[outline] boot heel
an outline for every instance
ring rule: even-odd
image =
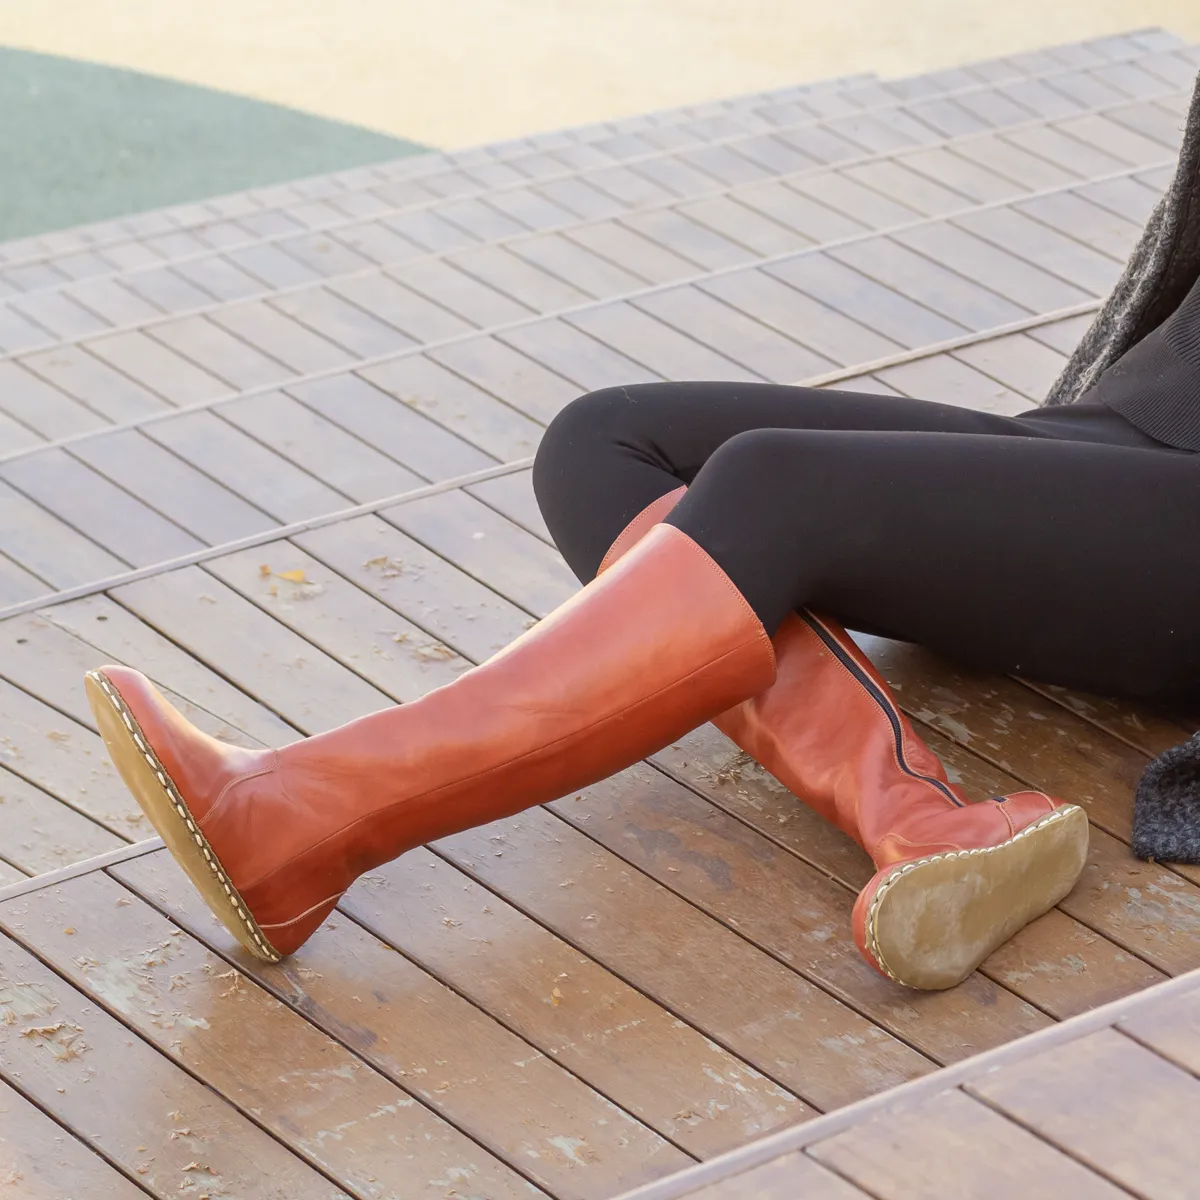
[[[893,981],[919,990],[942,990],[959,984],[992,952],[1030,922],[1050,909],[1070,892],[1085,865],[1088,847],[1087,815],[1075,805],[1063,805],[996,846],[936,854],[895,865],[880,872],[860,894],[854,909],[854,937],[867,962]]]
[[[250,953],[265,962],[278,962],[281,957],[262,932],[187,808],[183,799],[118,692],[101,671],[90,671],[85,678],[85,692],[109,755],[125,783],[179,865],[183,869],[212,912]]]

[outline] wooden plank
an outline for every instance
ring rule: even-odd
[[[867,1195],[799,1153],[792,1153],[722,1181],[686,1193],[688,1200],[795,1200],[800,1195],[806,1200],[856,1200]]]
[[[513,254],[564,280],[589,296],[599,299],[603,299],[640,289],[644,284],[643,280],[559,233],[548,233],[537,237],[521,239],[509,245],[508,250]]]
[[[71,1200],[84,1196],[98,1200],[144,1200],[145,1193],[114,1169],[98,1154],[87,1147],[7,1084],[0,1080],[0,1184],[26,1200]]]
[[[879,370],[876,377],[904,395],[958,405],[977,410],[1012,415],[1029,410],[1032,406],[1028,398],[1015,392],[950,355],[938,355]]]
[[[148,835],[149,826],[111,766],[98,735],[26,692],[0,678],[0,713],[5,731],[0,740],[0,763],[10,772],[54,796],[127,841]]]
[[[95,648],[104,660],[131,664],[154,680],[160,689],[171,695],[181,711],[219,739],[236,743],[276,746],[295,740],[298,731],[106,595],[96,595],[54,606],[37,617],[70,633],[78,641]],[[76,670],[73,681],[81,716],[91,713],[81,695],[82,681]]]
[[[1162,194],[1162,189],[1151,182],[1147,175],[1139,177],[1127,176],[1086,185],[1076,189],[1077,193],[1086,199],[1122,217],[1140,229]]]
[[[388,1078],[402,1082],[405,1090],[499,1157],[564,1200],[604,1200],[615,1193],[688,1165],[691,1159],[489,1016],[343,915],[335,914],[287,964],[274,967],[246,960],[242,972]],[[236,953],[234,940],[215,922],[186,880],[161,854],[114,868],[114,874],[165,910],[187,931],[224,955]],[[238,991],[259,990],[247,980]]]
[[[224,251],[224,257],[249,274],[262,281],[265,286],[271,289],[282,289],[310,283],[320,278],[319,273],[285,252],[275,243],[257,243],[229,248]]]
[[[131,291],[167,314],[178,315],[211,306],[216,299],[213,295],[189,282],[169,268],[157,266],[134,272],[128,272],[124,277],[124,282]]]
[[[867,228],[878,229],[910,223],[918,218],[919,212],[868,185],[857,182],[849,172],[830,171],[812,174],[790,182],[789,186],[802,194],[838,212],[851,217]]]
[[[682,199],[708,195],[713,190],[711,177],[672,156],[661,156],[640,161],[632,166],[632,170],[651,179]],[[685,130],[676,129],[666,134],[661,131],[651,137],[659,150],[672,150],[696,144],[698,139]],[[794,151],[789,149],[789,153],[798,158]]]
[[[540,195],[530,187],[522,187],[486,195],[485,203],[516,221],[529,230],[545,230],[573,222],[573,214]]]
[[[1041,402],[1066,363],[1066,357],[1024,333],[1004,336],[964,347],[954,352],[953,357],[973,367],[1036,404]]]
[[[5,455],[43,445],[47,439],[4,412],[0,412],[0,455]]]
[[[1184,972],[1200,964],[1195,938],[1200,930],[1200,890],[1166,868],[1134,859],[1127,845],[1093,827],[1088,861],[1078,885],[1060,906],[1061,910],[1131,954],[1167,973]],[[866,885],[875,870],[859,846],[803,804],[713,728],[705,725],[654,757],[653,763],[716,805],[855,891]],[[1044,1008],[1061,1013],[1091,1007],[1109,997],[1110,980],[1100,968],[1102,956],[1116,961],[1112,947],[1094,948],[1080,958],[1052,946],[1040,964],[1040,975],[1020,981],[1016,990],[1034,988],[1033,999]],[[1020,781],[917,721],[915,729],[946,765],[951,777],[975,799],[1007,794],[1023,786]],[[1117,975],[1134,976],[1139,968],[1117,961]],[[1025,957],[1024,935],[1018,933],[1013,950]],[[1041,934],[1029,934],[1031,944],[1041,942]]]
[[[449,261],[459,270],[511,297],[537,313],[545,313],[586,303],[588,295],[565,281],[518,256],[504,246],[486,245],[457,253]]]
[[[1173,157],[1177,151],[1177,137],[1169,144],[1149,138],[1100,113],[1090,113],[1056,122],[1056,128],[1066,135],[1089,146],[1102,148],[1105,153],[1113,155],[1134,166],[1150,166],[1157,165]]]
[[[901,350],[900,344],[882,335],[875,330],[815,300],[762,270],[749,270],[699,282],[697,286],[750,316],[811,348],[817,353],[839,365],[867,362],[896,353]]]
[[[1057,264],[1052,255],[1042,257],[1019,241],[993,237],[987,240],[960,226],[966,221],[939,223],[896,233],[895,240],[1031,312],[1041,313],[1074,306],[1093,298],[1093,292],[1065,281],[1066,276],[1054,269]],[[1019,246],[1023,254],[1019,257],[1009,249]]]
[[[0,362],[0,403],[5,413],[45,439],[51,440],[94,429],[103,429],[107,423],[104,416],[55,388],[48,385],[15,362]]]
[[[129,378],[88,353],[80,346],[59,346],[50,351],[27,355],[21,360],[21,364],[61,391],[76,398],[89,408],[115,422],[127,421],[164,410],[168,405]]]
[[[928,1071],[929,1061],[724,925],[541,810],[533,809],[516,818],[448,839],[437,845],[443,855],[557,935],[812,1104],[826,1110]],[[737,989],[711,987],[714,978],[738,979]]]
[[[300,520],[346,507],[348,499],[223,419],[218,412],[198,411],[146,426],[144,433],[277,520],[284,522]]]
[[[526,630],[533,621],[528,614],[381,519],[370,515],[295,537],[295,543],[437,639],[472,661],[481,662],[500,650]]]
[[[222,309],[209,316],[194,316],[152,326],[149,331],[150,336],[238,390],[266,386],[280,382],[295,373],[293,369],[262,353],[255,347],[220,326],[227,320]]]
[[[437,212],[440,217],[464,230],[480,241],[491,242],[526,232],[524,226],[478,198],[472,197],[460,199],[438,206]]]
[[[401,283],[480,328],[504,324],[526,318],[533,312],[531,308],[457,269],[445,259],[423,259],[410,262],[390,269],[388,273]]]
[[[538,422],[548,423],[563,406],[578,395],[578,386],[496,338],[478,338],[458,342],[429,352],[429,357]],[[532,341],[540,324],[525,327]]]
[[[206,570],[266,612],[398,702],[410,701],[456,678],[470,663],[291,543],[283,541],[208,562]]]
[[[442,493],[380,511],[380,516],[468,574],[484,582],[495,592],[537,617],[546,616],[573,595],[580,587],[557,551],[463,491]]]
[[[1028,331],[1028,336],[1054,349],[1065,356],[1071,355],[1095,318],[1095,314],[1088,313],[1033,328]]]
[[[74,443],[70,452],[104,477],[130,491],[168,519],[204,543],[212,545],[255,534],[276,524],[268,515],[136,429],[123,432],[104,434]]]
[[[192,282],[218,299],[224,301],[244,299],[260,293],[263,289],[263,284],[222,256],[209,253],[203,257],[177,263],[173,267],[175,273]]]
[[[1200,1006],[1194,993],[1160,1000],[1148,998],[1116,1024],[1117,1029],[1159,1055],[1195,1075],[1200,1073]]]
[[[840,174],[893,198],[925,216],[934,217],[958,211],[972,202],[963,194],[915,172],[894,158],[882,158],[875,162],[864,162],[841,168]]]
[[[11,309],[63,339],[74,339],[110,329],[111,324],[78,304],[62,292],[56,290],[40,292],[10,300],[8,305]]]
[[[968,278],[948,270],[902,244],[899,235],[834,248],[828,252],[830,257],[893,289],[907,298],[958,324],[973,330],[988,329],[1027,317],[1033,309],[1009,301]]]
[[[771,382],[792,383],[830,370],[836,364],[692,285],[650,295],[634,302],[636,306],[666,324]]]
[[[187,405],[205,402],[229,393],[228,385],[139,331],[110,335],[88,342],[85,348],[93,354],[172,404]]]
[[[48,793],[0,767],[0,802],[4,834],[0,840],[0,853],[6,862],[31,875],[59,868],[125,844],[125,839],[63,804]]]
[[[330,281],[328,289],[344,297],[353,304],[393,326],[414,342],[432,342],[462,335],[475,328],[470,322],[401,285],[385,274],[375,273]],[[278,303],[283,304],[284,298],[280,297]]]
[[[0,554],[0,605],[14,604],[46,594],[50,592],[50,585],[14,562],[5,555]]]
[[[1027,215],[1067,236],[1082,240],[1102,253],[1124,262],[1132,251],[1141,230],[1138,226],[1115,213],[1094,203],[1077,192],[1061,192],[1024,201],[1015,206],[1017,211]]]
[[[570,315],[566,319],[573,325],[666,378],[748,381],[760,381],[763,377],[743,367],[694,339],[676,332],[660,321],[624,302],[620,302]]]
[[[7,463],[0,470],[0,476],[28,497],[125,562],[137,566],[153,564],[201,548],[203,543],[180,527],[62,450],[50,450]]]
[[[289,387],[288,393],[393,459],[435,481],[453,478],[493,466],[496,460],[406,404],[355,375],[347,374]]]
[[[772,181],[754,187],[738,189],[734,197],[739,205],[746,206],[805,237],[809,242],[820,244],[859,236],[868,231],[868,227],[849,216],[801,195],[794,189],[779,181]]]
[[[1024,257],[1081,289],[1084,294],[1068,289],[1060,303],[1048,302],[1038,311],[1051,311],[1057,307],[1065,307],[1086,298],[1105,296],[1119,277],[1122,264],[1082,244],[1078,237],[1068,237],[1013,209],[994,209],[985,213],[971,214],[957,219],[957,224],[999,247],[1012,247]],[[1066,299],[1067,294],[1073,294],[1075,299]]]
[[[1185,1198],[1192,1190],[1200,1160],[1191,1117],[1200,1102],[1200,1080],[1112,1030],[1102,1030],[1015,1062],[966,1083],[967,1090],[1022,1123],[1037,1130],[1041,1137],[1138,1195]]]
[[[111,593],[122,604],[306,734],[332,728],[364,714],[390,706],[390,698],[350,672],[332,658],[258,609],[200,567],[190,567],[123,586]]]
[[[389,228],[380,219],[338,229],[337,239],[379,265],[397,264],[421,255],[426,252],[414,242]],[[362,196],[371,196],[383,204],[383,212],[389,212],[391,207],[374,192],[363,192]]]
[[[1058,125],[1034,125],[1004,132],[1003,138],[1034,154],[1065,166],[1083,179],[1093,179],[1100,176],[1118,173],[1128,169],[1129,164],[1121,159],[1068,135]],[[1160,152],[1160,157],[1166,157],[1165,150]]]
[[[449,1181],[510,1195],[530,1187],[486,1150],[420,1104],[407,1091],[238,972],[112,879],[98,872],[57,885],[52,895],[34,895],[0,906],[0,922],[31,944],[75,986],[119,1017],[156,1048],[255,1119],[282,1142],[347,1189],[379,1195],[379,1189],[366,1187],[392,1163],[403,1162],[405,1188],[424,1196],[442,1195]],[[70,936],[62,928],[64,919],[74,922]],[[392,986],[390,973],[377,981]],[[306,978],[302,967],[292,978]]]
[[[495,461],[511,461],[532,455],[541,437],[542,426],[425,355],[414,355],[363,369],[358,373],[367,381],[441,426]]]
[[[383,218],[384,225],[431,253],[443,253],[478,243],[477,239],[465,230],[443,219],[431,209],[397,213]]]
[[[304,234],[278,242],[279,248],[326,278],[363,269],[371,265],[369,261],[330,237],[320,234]],[[331,207],[325,207],[321,215],[321,225],[339,223],[344,217]],[[300,215],[298,209],[292,209],[289,214],[298,219]]]
[[[307,289],[272,298],[268,305],[347,351],[357,358],[372,358],[398,352],[414,344],[413,339],[364,309],[322,287]],[[301,369],[316,371],[326,368],[314,365]],[[291,353],[290,347],[285,346],[279,353]],[[319,356],[314,355],[307,359],[315,364]]]
[[[306,374],[334,369],[353,360],[355,356],[343,346],[313,332],[269,304],[261,301],[247,301],[232,305],[225,305],[210,314],[210,320],[262,354],[298,374]],[[203,351],[197,348],[196,355],[201,362],[207,362],[208,342],[206,337]],[[243,387],[258,386],[269,381],[268,377],[252,383],[230,380]],[[270,378],[281,378],[277,367],[271,366]]]
[[[897,161],[903,166],[965,196],[975,204],[989,204],[1012,199],[1023,194],[1027,190],[990,170],[955,153],[952,148],[935,147],[897,155]]]
[[[585,802],[557,802],[552,809],[704,909],[733,924],[745,936],[783,959],[872,1019],[932,1056],[947,1059],[941,1040],[952,1028],[964,1040],[951,1053],[954,1059],[1002,1040],[1036,1026],[1044,1020],[1025,999],[977,975],[951,992],[916,996],[872,975],[859,956],[849,935],[849,912],[854,890],[833,884],[826,875],[669,780],[633,770],[588,790]],[[1103,945],[1090,954],[1098,970],[1124,961]],[[1059,1005],[1064,1012],[1073,1011],[1068,970]],[[1025,989],[1039,1000],[1051,990],[1040,985]],[[1133,965],[1123,973],[1127,985],[1138,969]],[[1136,976],[1149,982],[1153,972]],[[1071,952],[1087,948],[1082,941]]]
[[[426,481],[423,476],[397,463],[368,444],[284,393],[268,392],[244,398],[222,407],[222,417],[322,482],[355,501],[363,503],[398,494],[420,486]]]
[[[809,237],[739,202],[736,195],[708,196],[677,206],[677,211],[694,221],[739,242],[761,257],[770,257],[795,251],[812,244]]]
[[[806,1153],[880,1200],[939,1200],[950,1195],[959,1200],[995,1200],[997,1196],[1018,1195],[1029,1200],[1055,1200],[1064,1194],[1080,1200],[1119,1200],[1125,1193],[1008,1120],[954,1089],[921,1103],[866,1122],[808,1148]]]
[[[659,209],[654,211],[631,213],[621,219],[621,224],[705,270],[717,270],[746,263],[756,258],[755,253],[737,241],[724,236],[690,219],[682,213],[673,209]]]
[[[238,1110],[130,1032],[10,939],[0,937],[0,1021],[18,1028],[18,1036],[7,1038],[3,1077],[19,1080],[21,1091],[42,1109],[73,1130],[139,1186],[162,1200],[187,1192],[304,1197],[313,1200],[346,1200],[346,1195],[241,1114]],[[76,915],[51,906],[63,929]]]
[[[483,888],[428,851],[417,850],[371,876],[341,906],[354,919],[606,1095],[693,1155],[707,1158],[769,1131],[810,1118],[814,1110]]]
[[[642,382],[660,381],[660,376],[557,317],[512,330],[498,336],[499,340],[547,367],[557,375],[566,379],[583,391]]]
[[[15,490],[0,481],[0,549],[16,563],[57,588],[67,588],[109,576],[125,569],[126,564]]]
[[[647,283],[656,285],[673,282],[699,274],[696,265],[631,229],[614,221],[601,221],[565,230],[563,236]]]
[[[856,321],[866,322],[878,333],[905,347],[917,347],[960,336],[965,328],[956,320],[948,320],[908,298],[906,294],[894,291],[835,258],[823,253],[810,253],[764,268],[767,272],[824,305]],[[869,264],[874,241],[857,246],[854,258]]]
[[[554,544],[534,494],[531,471],[522,471],[471,485],[465,489],[468,493],[549,544]]]

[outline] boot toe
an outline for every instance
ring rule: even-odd
[[[215,915],[250,953],[267,962],[279,961],[281,954],[259,926],[218,855],[201,828],[200,822],[160,757],[154,741],[142,723],[153,724],[165,708],[178,723],[184,720],[170,708],[145,677],[125,667],[105,667],[89,672],[85,678],[86,694],[107,750],[122,779],[170,851]]]

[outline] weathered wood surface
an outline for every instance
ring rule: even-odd
[[[846,80],[347,173],[0,247],[0,666],[0,889],[150,836],[107,761],[82,694],[82,673],[108,660],[138,666],[200,728],[239,745],[278,745],[429,691],[505,645],[576,590],[538,512],[526,463],[548,421],[580,391],[664,378],[800,381],[1015,413],[1036,405],[1077,341],[1163,186],[1197,52],[1152,31],[898,81]],[[849,906],[871,870],[859,848],[808,811],[709,727],[580,795],[417,851],[364,879],[296,960],[273,969],[248,962],[160,851],[0,898],[0,1165],[33,1195],[106,1194],[607,1197],[991,1050],[1200,966],[1200,870],[1136,862],[1129,852],[1131,787],[1150,756],[1188,735],[1188,718],[1017,680],[979,676],[907,646],[864,641],[918,727],[972,795],[1042,787],[1084,804],[1093,824],[1091,857],[1080,887],[951,993],[910,995],[867,970],[849,941]],[[999,1098],[963,1091],[947,1104],[995,1154],[1028,1160],[1009,1186],[1102,1196],[1172,1184],[1126,1153],[1132,1131],[1107,1137],[1060,1113],[1065,1158],[1027,1130],[1042,1084],[1022,1078]],[[891,1159],[854,1140],[759,1168],[745,1196],[886,1194]],[[1155,1024],[1120,1027],[1171,1069],[1130,1067],[1190,1103],[1179,1077],[1200,1065],[1192,1017],[1176,1010]],[[968,1194],[966,1137],[920,1184]]]
[[[902,1200],[959,1196],[985,1200],[1014,1195],[1051,1198],[1064,1195],[1110,1200],[1129,1195],[1148,1200],[1180,1200],[1193,1194],[1200,1160],[1192,1118],[1200,1098],[1195,1052],[1200,1021],[1200,972],[1194,972],[1169,987],[1159,987],[947,1071],[728,1155],[723,1160],[632,1192],[625,1200],[776,1200],[799,1195],[844,1200],[865,1196]]]

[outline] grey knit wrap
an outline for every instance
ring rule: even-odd
[[[1198,77],[1187,117],[1177,169],[1172,183],[1151,216],[1120,279],[1044,401],[1047,406],[1071,403],[1081,398],[1103,371],[1175,311],[1200,274],[1200,81]]]
[[[1122,275],[1048,395],[1045,405],[1070,404],[1080,399],[1119,358],[1172,315],[1200,277],[1200,81],[1198,77],[1184,129],[1178,165],[1170,187],[1155,208]],[[1200,732],[1191,739],[1153,758],[1139,782],[1135,797],[1132,845],[1135,854],[1141,858],[1200,864]]]

